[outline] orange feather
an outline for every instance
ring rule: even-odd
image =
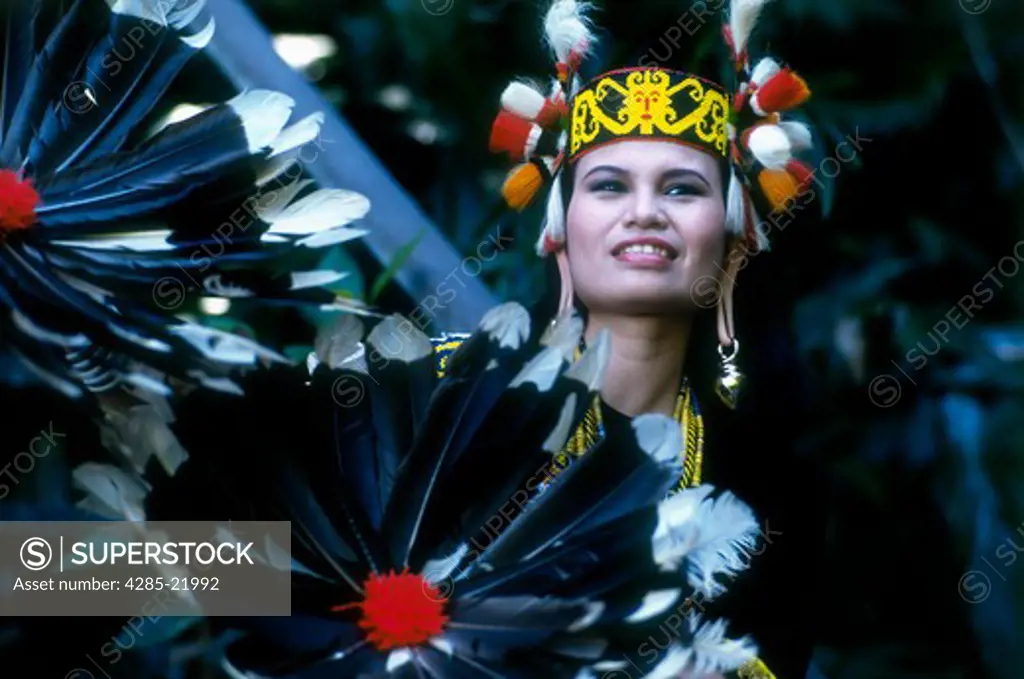
[[[502,194],[509,206],[516,210],[521,210],[528,206],[534,199],[544,182],[544,177],[539,167],[534,163],[526,163],[518,166],[509,172],[502,186]]]

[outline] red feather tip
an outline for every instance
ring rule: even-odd
[[[813,180],[813,172],[809,166],[798,160],[792,159],[787,162],[785,167],[786,171],[790,173],[798,183],[801,192],[807,189]]]
[[[543,249],[545,253],[550,254],[558,252],[562,248],[562,243],[554,239],[547,233],[545,232],[543,242]]]
[[[492,126],[489,148],[492,153],[508,153],[513,161],[521,160],[524,156],[529,137],[533,128],[533,124],[507,111],[502,110],[497,116]]]
[[[23,230],[33,225],[36,221],[35,209],[40,204],[41,200],[39,195],[32,186],[30,179],[21,179],[18,174],[10,170],[0,170],[0,235],[7,231]]]
[[[423,576],[409,573],[407,568],[400,573],[391,572],[383,575],[371,575],[364,584],[365,597],[362,602],[331,607],[333,612],[355,608],[360,609],[362,614],[358,624],[367,634],[368,641],[381,652],[399,648],[421,645],[442,632],[449,618],[444,614],[445,598],[435,586],[427,582]]]

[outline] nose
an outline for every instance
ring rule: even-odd
[[[631,228],[648,229],[664,229],[667,225],[667,220],[664,214],[659,200],[654,191],[649,189],[641,189],[634,192],[633,201],[626,220],[626,226]]]

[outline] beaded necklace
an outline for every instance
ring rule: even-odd
[[[703,459],[704,437],[704,422],[688,380],[684,379],[682,387],[676,401],[673,417],[680,425],[684,443],[683,474],[676,489],[679,490],[700,485]],[[593,403],[584,416],[583,420],[560,453],[555,456],[548,472],[554,477],[593,447],[605,435],[600,396],[595,396]]]

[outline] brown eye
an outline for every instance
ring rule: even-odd
[[[589,190],[594,193],[611,192],[621,192],[626,190],[625,184],[619,180],[607,179],[597,180],[588,185]]]

